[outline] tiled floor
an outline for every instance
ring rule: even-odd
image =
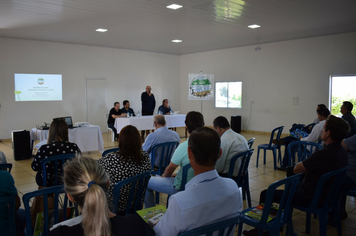
[[[258,205],[259,195],[262,190],[267,188],[270,184],[285,177],[285,172],[273,170],[273,160],[271,151],[267,152],[267,162],[265,166],[263,163],[263,158],[260,156],[259,163],[259,167],[256,168],[257,145],[269,142],[269,135],[249,133],[241,133],[247,140],[253,137],[257,138],[252,148],[256,148],[256,149],[251,159],[249,170],[250,180],[250,188],[252,201],[252,205]],[[23,194],[37,189],[37,185],[35,182],[35,173],[30,166],[32,159],[19,161],[14,161],[13,156],[11,141],[0,142],[0,150],[4,152],[8,161],[14,164],[11,173],[15,179],[15,183],[21,199]],[[342,222],[343,234],[347,236],[356,235],[356,200],[352,197],[348,197],[347,206],[348,218]],[[301,212],[294,212],[293,220],[295,232],[299,235],[305,235],[305,214]],[[319,229],[318,231],[319,224],[317,219],[312,218],[312,224],[311,235],[318,235]],[[117,143],[106,140],[106,132],[103,135],[105,149],[116,147]],[[84,153],[84,155],[97,159],[101,158],[101,153],[97,152],[91,152],[89,153]],[[337,235],[336,228],[328,227],[328,235]],[[184,134],[184,129],[177,128],[177,130],[181,137],[181,141],[185,141]],[[161,204],[165,205],[167,196],[165,194],[161,194]],[[248,229],[249,226],[244,225],[244,229]],[[244,201],[244,208],[248,207]]]

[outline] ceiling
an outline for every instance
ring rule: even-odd
[[[180,55],[185,54],[219,49],[310,37],[356,31],[356,0],[215,0],[0,0],[0,37],[40,40],[138,50]],[[183,8],[176,10],[167,9],[166,6],[173,3],[183,5]],[[109,32],[103,33],[95,32],[96,28],[107,28]],[[259,24],[262,28],[254,29],[247,28],[251,24]],[[183,43],[172,43],[172,39],[182,39]]]

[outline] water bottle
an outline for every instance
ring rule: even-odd
[[[130,116],[130,113],[129,112],[125,113],[127,114],[127,118],[131,117]]]
[[[138,118],[139,117],[141,116],[140,111],[137,112],[137,113]]]
[[[173,111],[171,109],[170,114],[171,115],[173,115]]]

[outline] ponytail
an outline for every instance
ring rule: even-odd
[[[76,157],[69,161],[64,166],[64,187],[66,192],[73,197],[73,198],[82,210],[82,228],[83,226],[85,236],[95,236],[99,235],[106,236],[111,236],[111,226],[108,214],[108,205],[105,192],[107,188],[108,177],[104,169],[93,159],[85,157]]]

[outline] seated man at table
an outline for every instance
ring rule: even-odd
[[[224,116],[219,116],[213,121],[213,125],[215,129],[219,135],[221,139],[221,143],[222,155],[216,163],[216,169],[220,176],[227,177],[229,171],[231,158],[240,153],[249,150],[248,144],[245,138],[241,135],[233,131],[230,127],[228,120]],[[237,158],[239,159],[235,162],[235,166],[233,176],[237,176],[241,162],[241,158]]]
[[[175,151],[172,158],[170,163],[162,176],[155,176],[150,178],[147,188],[145,198],[145,206],[146,208],[155,206],[154,194],[153,191],[156,191],[161,193],[165,193],[170,195],[175,193],[179,191],[181,187],[182,173],[182,167],[189,163],[188,154],[188,140],[180,144]],[[200,112],[190,111],[186,116],[185,122],[189,135],[196,129],[204,126],[204,120],[203,116]],[[191,168],[190,170],[188,170],[187,182],[194,177],[194,173]],[[179,165],[181,167],[175,175],[173,173]]]
[[[305,174],[301,183],[297,185],[292,201],[293,205],[308,207],[311,203],[319,180],[321,176],[329,172],[336,170],[345,166],[348,164],[348,154],[341,144],[342,141],[350,130],[349,125],[343,119],[330,115],[327,119],[323,127],[321,138],[326,144],[324,148],[315,152],[307,159],[297,164],[293,170],[295,174],[301,173]],[[327,182],[324,188],[319,202],[324,202],[329,192],[333,182]],[[279,203],[283,194],[283,190],[276,190],[272,202]],[[244,235],[249,236],[258,235],[258,229],[248,230],[243,231]],[[267,190],[263,190],[260,195],[260,204],[265,202]]]
[[[125,114],[129,113],[130,116],[135,116],[135,114],[133,110],[133,109],[130,108],[130,102],[128,100],[124,100],[123,102],[123,106],[124,106],[121,110],[122,113]]]
[[[119,102],[115,102],[114,105],[114,107],[110,110],[107,123],[109,128],[111,128],[113,131],[115,135],[115,140],[117,140],[119,135],[117,132],[117,130],[114,125],[115,123],[115,119],[121,117],[126,116],[124,113],[123,115],[120,108],[120,104]]]
[[[170,107],[169,105],[168,107],[168,99],[164,99],[161,106],[158,109],[158,111],[162,114],[166,115],[170,115],[170,114],[172,110]]]
[[[154,226],[154,230],[157,235],[171,236],[196,228],[223,220],[241,215],[242,205],[242,201],[239,188],[232,179],[220,177],[215,169],[216,162],[221,155],[220,142],[219,135],[212,129],[205,127],[196,129],[192,132],[188,142],[188,157],[195,174],[191,181],[187,183],[185,191],[180,192],[175,194],[170,197],[167,211],[160,221]],[[233,229],[232,236],[235,233]]]
[[[166,126],[166,121],[164,115],[157,115],[153,117],[153,121],[155,129],[156,129],[155,132],[149,134],[146,139],[142,147],[142,149],[148,153],[151,159],[151,154],[152,148],[156,145],[163,143],[170,142],[175,142],[180,143],[180,138],[177,132],[169,130]],[[156,157],[154,161],[155,161],[154,165],[159,166],[161,154],[161,150],[157,150],[155,154]]]

